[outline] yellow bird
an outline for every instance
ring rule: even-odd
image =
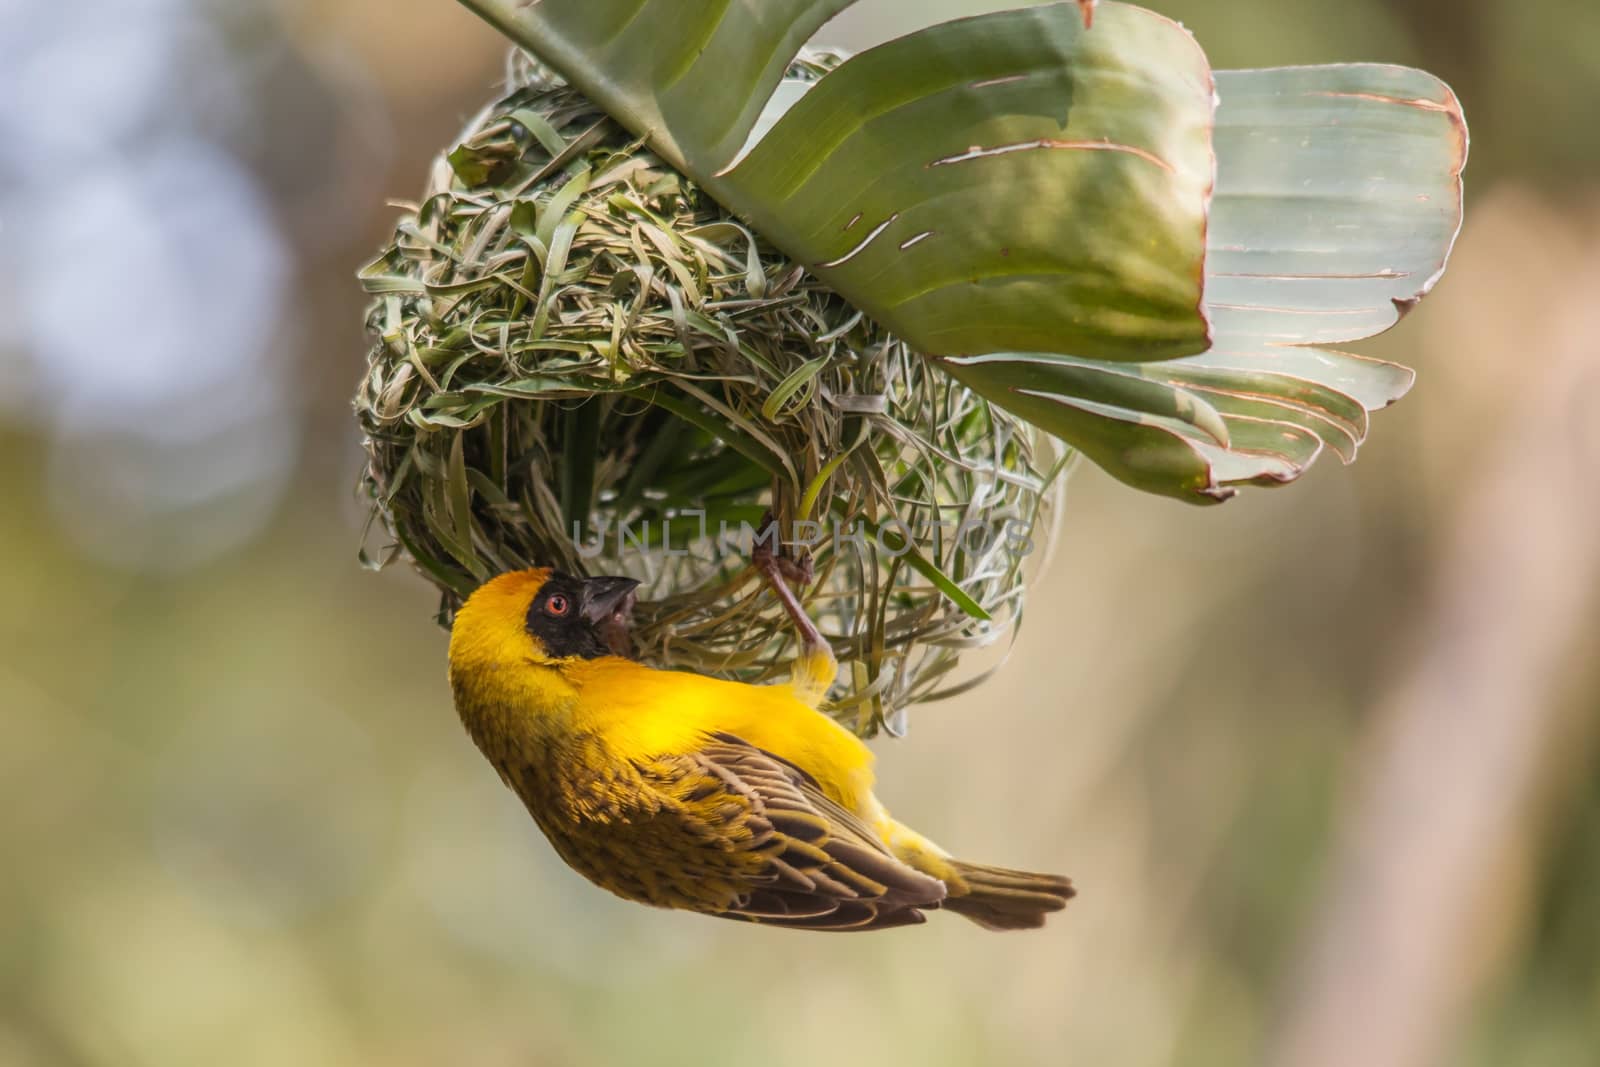
[[[872,754],[860,740],[816,708],[835,670],[831,653],[817,641],[789,684],[759,686],[647,667],[620,653],[637,582],[616,576],[581,579],[541,568],[502,575],[477,589],[455,617],[449,648],[450,679],[456,707],[473,741],[524,803],[563,860],[594,883],[628,900],[771,925],[830,930],[867,930],[921,923],[927,910],[944,908],[995,930],[1037,927],[1074,894],[1067,878],[964,863],[891,818],[873,794]],[[796,603],[779,582],[786,607]]]

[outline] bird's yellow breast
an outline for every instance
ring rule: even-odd
[[[714,734],[730,734],[793,763],[815,778],[826,794],[848,810],[864,813],[869,806],[873,781],[871,752],[858,738],[823,714],[801,702],[786,685],[759,686],[721,680],[686,672],[656,670],[624,659],[610,657],[573,663],[562,671],[574,689],[574,700],[563,716],[572,731],[596,734],[617,757],[637,762],[665,754],[693,751]]]

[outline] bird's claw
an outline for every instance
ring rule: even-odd
[[[811,584],[815,578],[815,569],[813,559],[809,551],[802,551],[798,556],[778,555],[774,561],[777,568],[784,578],[798,588],[803,589]]]
[[[751,551],[751,565],[767,582],[791,618],[808,650],[824,650],[829,647],[817,627],[806,612],[790,583],[802,590],[815,579],[814,564],[808,551],[796,557],[784,554],[777,523],[770,510],[764,517]]]
[[[801,590],[812,583],[815,577],[813,560],[809,552],[803,551],[795,557],[784,554],[778,526],[772,514],[767,512],[751,550],[751,564],[771,588],[795,626],[802,644],[791,675],[791,686],[796,697],[809,706],[816,707],[823,701],[837,674],[837,663],[831,649],[790,584]]]
[[[802,550],[795,556],[785,552],[778,523],[770,509],[764,516],[751,550],[751,561],[758,571],[765,575],[775,572],[788,582],[802,589],[811,584],[815,577],[814,563],[809,551]]]

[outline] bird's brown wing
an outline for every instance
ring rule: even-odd
[[[662,801],[649,835],[662,851],[661,863],[676,872],[685,868],[699,872],[697,899],[691,906],[731,918],[774,925],[837,930],[876,929],[922,922],[922,909],[937,907],[945,895],[945,884],[900,862],[860,819],[828,798],[811,776],[795,765],[731,735],[718,734],[695,752],[668,756],[639,764],[640,774]],[[635,854],[636,863],[655,850],[645,847]],[[713,901],[711,889],[721,886],[721,897]]]

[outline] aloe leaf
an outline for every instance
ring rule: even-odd
[[[1467,155],[1467,131],[1458,100],[1445,84],[1423,71],[1391,65],[1353,64],[1219,72],[1216,143],[1220,168],[1209,236],[1207,298],[1221,343],[1251,340],[1264,345],[1349,342],[1385,331],[1430,290],[1442,273],[1462,219],[1461,171]]]
[[[468,7],[540,58],[627,128],[646,138],[650,148],[677,169],[694,177],[714,173],[733,158],[795,54],[821,26],[855,0],[770,0],[689,4],[672,0],[462,0]]]
[[[1199,304],[1204,213],[1211,180],[1211,86],[1208,68],[1193,39],[1172,23],[1139,8],[1108,4],[1091,32],[1083,32],[1077,11],[1058,5],[999,13],[932,27],[855,56],[821,79],[721,181],[731,201],[762,233],[876,319],[928,353],[985,352],[1001,348],[1072,352],[1107,359],[1145,359],[1192,354],[1207,344]]]
[[[1295,480],[1325,449],[1350,462],[1367,433],[1369,413],[1393,403],[1409,389],[1414,373],[1401,365],[1325,347],[1370,336],[1394,325],[1440,278],[1460,224],[1467,137],[1459,103],[1446,85],[1419,70],[1364,64],[1218,73],[1218,175],[1208,242],[1207,300],[1217,339],[1201,356],[1123,365],[1054,355],[992,355],[944,359],[941,364],[971,388],[1073,444],[1115,476],[1136,487],[1202,504],[1227,499],[1243,484],[1273,485]],[[1225,440],[1195,419],[1208,406],[1226,428]],[[1135,376],[1147,385],[1131,389],[1125,376]]]
[[[1209,336],[1200,297],[1206,210],[1212,175],[1213,85],[1204,54],[1181,26],[1152,12],[1122,4],[1099,4],[1092,32],[1082,25],[1092,5],[1061,3],[952,21],[889,42],[843,62],[809,88],[791,82],[773,96],[801,44],[850,0],[784,0],[690,5],[664,0],[462,0],[539,57],[792,258],[916,347],[935,354],[1027,349],[1126,361],[1174,357],[1205,350]]]

